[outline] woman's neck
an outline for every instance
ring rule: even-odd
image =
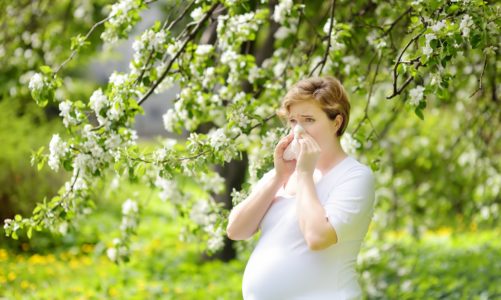
[[[317,163],[316,167],[323,175],[329,171],[335,166],[342,161],[348,156],[344,151],[341,146],[337,138],[330,149],[323,149],[320,157]]]

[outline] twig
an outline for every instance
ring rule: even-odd
[[[369,120],[373,129],[377,136],[377,132],[375,132],[375,128],[372,125],[369,118],[368,111],[373,91],[373,90],[377,76],[379,72],[379,68],[381,63],[382,57],[382,55],[379,55],[379,58],[377,63],[375,72],[370,86],[366,104],[364,111],[364,115],[362,119],[358,124],[356,128],[353,132],[354,135],[359,129],[365,120]]]
[[[85,36],[83,40],[87,40],[89,37],[97,27],[101,25],[110,19],[113,16],[109,16],[104,19],[94,24]],[[72,60],[79,50],[79,48],[73,50],[70,55],[54,72],[54,76],[61,70],[63,66],[65,66],[68,62]]]
[[[412,7],[409,7],[407,10],[391,23],[389,28],[383,32],[383,36],[384,36],[391,32],[392,30],[399,21],[406,15],[412,11]]]
[[[409,78],[407,80],[404,84],[402,88],[398,89],[398,71],[397,73],[398,66],[401,62],[401,59],[403,55],[411,44],[419,38],[424,33],[426,29],[425,29],[411,39],[406,45],[399,55],[393,69],[393,93],[385,98],[390,99],[401,93],[401,92],[412,80],[412,76]],[[419,61],[418,66],[421,65]]]
[[[84,41],[87,40],[97,27],[101,25],[113,17],[114,16],[109,15],[109,16],[102,20],[94,24],[84,37]],[[62,68],[64,66],[70,61],[72,60],[79,50],[79,48],[73,50],[68,58],[54,71],[53,75],[55,76]],[[147,5],[155,2],[158,0],[148,0],[143,3]]]
[[[478,81],[479,86],[478,87],[470,96],[469,98],[471,98],[477,93],[481,90],[483,89],[482,83],[483,79],[483,75],[484,75],[487,64],[487,54],[485,54],[484,57],[484,61],[482,70],[479,78]]]
[[[317,64],[311,72],[310,71],[309,77],[311,77],[315,71],[321,65],[320,69],[319,74],[321,74],[327,60],[327,59],[331,45],[331,39],[334,22],[334,14],[335,10],[336,0],[332,0],[331,2],[330,13],[330,23],[328,37],[328,42],[327,47],[324,53],[323,59]]]

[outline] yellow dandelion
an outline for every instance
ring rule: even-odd
[[[50,254],[46,256],[46,261],[49,263],[54,263],[56,260],[55,256],[52,254]]]
[[[4,249],[0,249],[0,261],[4,261],[8,260],[8,252]]]
[[[450,236],[452,231],[450,227],[442,227],[440,228],[436,231],[437,236],[438,235],[441,236],[446,237]]]
[[[23,280],[20,285],[22,289],[28,289],[30,286],[29,282],[28,282],[24,280]]]
[[[76,259],[71,259],[70,262],[69,266],[71,267],[69,268],[75,269],[79,267],[80,266],[80,262]]]
[[[108,291],[108,294],[113,297],[113,296],[117,296],[118,295],[118,291],[115,287],[111,287]]]
[[[82,252],[87,253],[89,253],[93,251],[94,247],[92,244],[83,244],[81,247]]]
[[[8,276],[8,280],[10,281],[14,281],[16,278],[16,274],[13,272],[9,272]]]

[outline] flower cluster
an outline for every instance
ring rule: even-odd
[[[278,23],[281,24],[285,23],[288,19],[287,17],[291,14],[291,11],[293,7],[293,1],[291,0],[280,0],[280,2],[275,6],[273,14],[273,20]]]
[[[424,90],[425,90],[423,86],[417,86],[409,91],[409,98],[410,96],[409,103],[413,106],[418,106],[423,99],[424,97]]]
[[[105,24],[105,31],[101,34],[101,38],[106,42],[110,43],[110,44],[115,42],[120,38],[125,37],[131,30],[134,24],[140,20],[139,13],[140,9],[144,7],[143,1],[131,0],[121,0],[111,6],[111,10],[109,15],[108,20]]]
[[[341,142],[342,147],[347,153],[351,155],[355,154],[357,150],[361,147],[361,145],[359,141],[352,137],[352,135],[346,132],[342,135],[340,143]]]

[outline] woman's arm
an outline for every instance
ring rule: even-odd
[[[326,211],[319,201],[313,178],[314,169],[320,153],[320,147],[311,136],[304,134],[303,139],[299,140],[301,149],[297,165],[298,185],[296,197],[297,197],[297,210],[300,229],[308,246],[312,250],[321,250],[326,248],[333,244],[337,243],[337,235],[335,230],[328,221],[326,217]]]
[[[274,156],[274,161],[275,171],[270,179],[264,181],[263,184],[259,184],[252,192],[250,196],[235,207],[230,214],[227,229],[227,236],[233,240],[240,240],[247,239],[253,235],[257,230],[260,223],[265,214],[271,205],[279,188],[286,182],[294,171],[295,167],[295,161],[285,161],[283,158],[284,151],[291,142],[294,136],[290,134],[280,140],[275,149]]]
[[[250,238],[257,231],[259,224],[270,206],[276,194],[282,183],[277,177],[276,174],[274,174],[260,186],[253,190],[250,196],[236,206],[231,212],[229,218],[227,229],[227,237],[233,240],[242,240]]]
[[[302,183],[298,185],[297,196],[297,208],[300,228],[307,244],[310,250],[322,250],[337,242],[337,236],[336,232],[326,217],[326,213],[318,198],[315,187],[313,177],[311,174],[302,172],[298,174],[298,182]]]

